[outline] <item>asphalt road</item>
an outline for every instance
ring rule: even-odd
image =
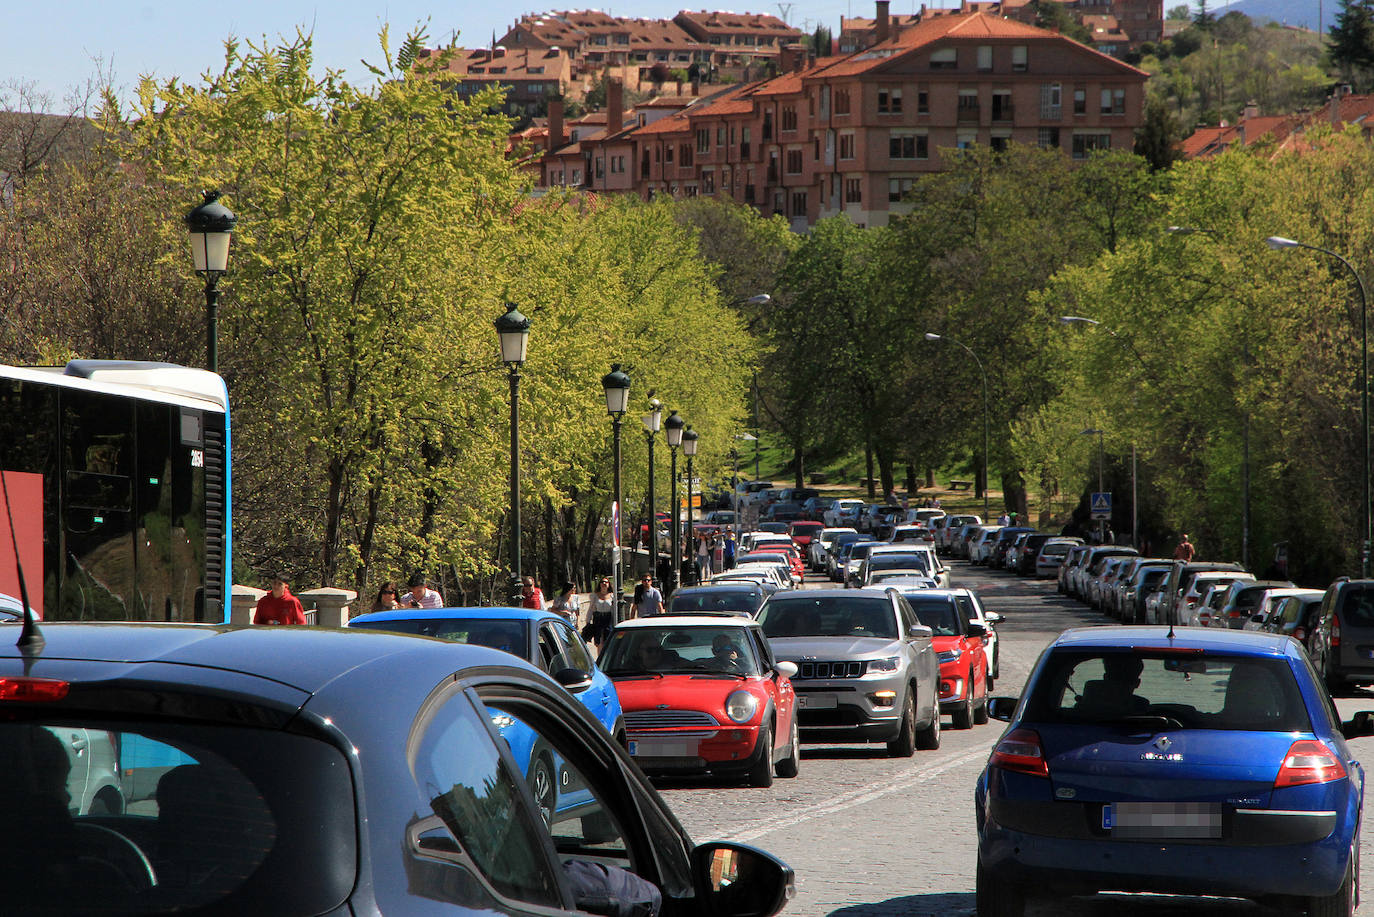
[[[797,873],[797,895],[785,914],[845,917],[967,917],[975,913],[974,872],[976,849],[972,798],[974,783],[1004,725],[996,722],[955,731],[946,717],[939,750],[918,752],[910,759],[888,759],[883,746],[806,746],[799,778],[776,781],[771,789],[753,789],[709,781],[660,782],[659,789],[696,841],[726,839],[755,844],[785,859]],[[1007,617],[1000,626],[1001,672],[993,694],[1016,695],[1043,648],[1065,628],[1109,623],[1105,617],[1057,595],[1052,581],[1031,581],[955,563],[953,583],[977,589],[986,607]],[[1241,901],[1138,895],[1111,895],[1034,904],[1027,911],[1034,917],[1187,917],[1207,915],[1273,917],[1278,911]],[[1374,693],[1337,700],[1345,718],[1358,709],[1374,709]],[[1360,905],[1360,917],[1374,917],[1374,899]],[[1374,833],[1366,832],[1362,860],[1369,860]],[[1374,762],[1374,738],[1361,742]]]

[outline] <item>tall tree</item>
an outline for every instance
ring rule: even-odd
[[[1366,0],[1340,0],[1340,9],[1329,32],[1328,54],[1334,65],[1338,67],[1344,79],[1352,84],[1360,91],[1367,91],[1371,83],[1371,74],[1374,70],[1374,14]]]

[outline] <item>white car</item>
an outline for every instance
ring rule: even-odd
[[[970,540],[969,551],[969,562],[974,565],[985,564],[992,546],[996,543],[997,533],[1001,527],[997,525],[982,525]]]
[[[890,541],[894,543],[906,543],[915,542],[933,546],[935,542],[935,535],[928,526],[921,524],[898,524],[894,529]]]
[[[826,559],[828,551],[837,536],[844,533],[855,533],[856,530],[851,527],[828,527],[822,529],[817,536],[813,537],[808,549],[808,561],[812,571],[822,571],[826,569],[827,563]]]
[[[823,522],[829,527],[854,526],[857,522],[860,513],[866,504],[864,500],[855,498],[841,498],[833,501],[823,514]]]
[[[767,577],[779,589],[789,589],[793,587],[793,581],[789,569],[786,564],[767,563],[743,563],[712,578],[713,583],[731,579],[752,578],[762,575]]]

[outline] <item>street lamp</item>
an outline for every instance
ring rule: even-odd
[[[984,501],[984,522],[990,522],[989,497],[989,460],[989,406],[987,378],[984,366],[973,350],[961,342],[938,334],[926,332],[924,337],[928,341],[936,342],[947,340],[962,348],[974,359],[980,370],[982,376],[983,398],[983,443],[982,466],[982,485]]]
[[[1362,477],[1363,493],[1364,537],[1361,554],[1362,578],[1368,578],[1371,548],[1374,543],[1374,509],[1371,505],[1370,481],[1371,473],[1369,403],[1368,329],[1366,288],[1360,274],[1346,258],[1331,250],[1276,236],[1270,236],[1264,241],[1273,250],[1301,248],[1325,254],[1339,261],[1354,277],[1360,298],[1361,316],[1361,371],[1360,378],[1363,473]]]
[[[687,458],[686,487],[686,516],[685,537],[693,538],[692,506],[693,460],[697,450],[699,434],[688,425],[682,436],[682,445],[683,451]],[[687,545],[689,557],[695,556],[694,546],[690,541]],[[690,579],[689,585],[694,585],[698,582],[694,574]]]
[[[661,402],[655,398],[649,399],[650,411],[642,420],[646,435],[648,450],[648,526],[650,550],[650,575],[656,578],[658,563],[657,526],[655,492],[655,470],[654,451],[656,435],[662,425],[662,411]],[[660,584],[666,588],[666,584]]]
[[[1080,435],[1097,435],[1099,439],[1099,480],[1098,493],[1104,493],[1104,448],[1103,439],[1105,431],[1101,429],[1088,428],[1081,431]],[[1106,536],[1107,520],[1101,520],[1099,536],[1099,541],[1105,544]]]
[[[510,398],[510,511],[511,519],[510,550],[511,577],[509,602],[514,606],[521,603],[521,532],[519,466],[519,369],[526,358],[530,320],[519,312],[514,303],[507,303],[507,311],[494,322],[499,338],[502,360],[509,370]]]
[[[754,446],[755,481],[760,478],[760,457],[759,436],[760,432],[759,391],[757,370],[752,375],[753,414]],[[745,305],[760,306],[769,304],[772,300],[771,295],[767,293],[761,293],[753,296],[735,301],[734,305]]]
[[[667,443],[670,449],[671,461],[670,477],[672,490],[671,505],[671,527],[670,549],[672,554],[671,587],[674,591],[680,584],[681,550],[680,541],[677,463],[677,451],[683,440],[685,422],[674,409],[663,423]]]
[[[628,406],[631,378],[621,370],[620,364],[612,364],[611,372],[601,378],[608,414],[612,417],[613,435],[613,497],[612,518],[613,540],[612,554],[613,568],[613,590],[616,600],[613,619],[616,624],[620,622],[620,603],[622,592],[621,541],[622,514],[621,507],[621,423]]]
[[[207,368],[212,372],[217,372],[217,312],[219,295],[218,284],[220,277],[227,272],[230,239],[237,222],[236,216],[218,201],[220,193],[217,189],[203,192],[203,202],[183,217],[190,236],[194,270],[205,278],[207,349]]]

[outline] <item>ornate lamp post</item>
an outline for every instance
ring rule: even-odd
[[[645,431],[648,450],[648,526],[650,550],[650,575],[657,578],[658,562],[657,527],[655,489],[655,464],[654,453],[656,434],[662,426],[662,411],[661,402],[655,398],[649,400],[650,413],[644,416],[642,421]],[[661,583],[662,588],[666,588],[667,583]]]
[[[685,535],[689,538],[693,538],[692,506],[693,460],[697,450],[699,435],[688,425],[682,437],[682,445],[683,451],[687,458],[686,489],[686,518]],[[694,544],[687,544],[689,557],[695,556]],[[694,573],[689,584],[694,586],[697,582],[697,578]]]
[[[230,239],[237,222],[237,216],[217,201],[221,193],[217,190],[203,192],[204,201],[185,215],[184,219],[190,236],[194,270],[205,278],[207,349],[207,368],[213,372],[218,372],[217,345],[217,312],[219,295],[218,284],[220,277],[227,273]]]
[[[495,321],[501,348],[501,357],[509,372],[510,396],[510,554],[511,576],[509,601],[513,606],[521,603],[521,531],[519,465],[519,368],[526,359],[530,320],[518,311],[514,303],[507,303],[507,311]]]
[[[984,501],[984,522],[990,522],[988,465],[989,447],[989,405],[987,379],[985,369],[981,361],[971,348],[961,342],[949,337],[927,332],[924,336],[926,340],[935,342],[946,340],[962,348],[974,359],[980,370],[982,376],[983,398],[983,443],[982,466],[982,485]]]
[[[602,382],[607,410],[612,419],[613,435],[613,506],[612,510],[613,544],[612,556],[613,566],[613,591],[616,597],[616,606],[614,612],[614,622],[620,623],[620,603],[622,592],[622,571],[621,554],[622,532],[621,485],[621,423],[628,406],[631,378],[621,370],[620,364],[613,364],[611,372],[602,377]]]
[[[670,449],[671,459],[670,477],[672,490],[671,503],[671,531],[670,548],[672,555],[671,588],[675,590],[680,583],[681,552],[680,539],[677,463],[677,450],[683,440],[685,422],[676,411],[671,411],[669,416],[663,422],[667,443]]]

